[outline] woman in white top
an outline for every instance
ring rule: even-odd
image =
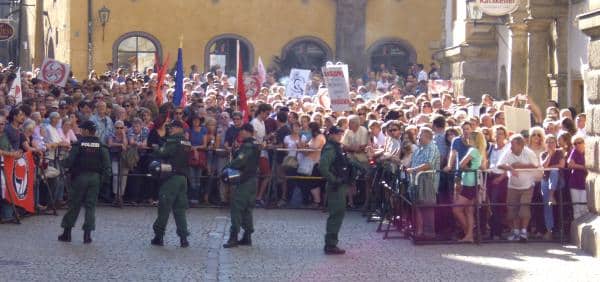
[[[539,160],[542,153],[546,150],[545,137],[545,132],[543,128],[535,126],[529,129],[529,142],[527,146],[530,149],[535,153],[537,159]],[[543,206],[531,206],[531,217],[530,224],[537,237],[542,237],[546,233]],[[541,190],[541,183],[543,176],[543,172],[535,172],[535,181],[532,198],[532,203],[543,203],[543,198]]]
[[[320,126],[317,122],[311,122],[309,125],[312,137],[308,143],[308,144],[303,147],[315,150],[311,152],[306,152],[299,154],[299,166],[298,173],[302,175],[320,177],[320,173],[318,171],[318,165],[320,158],[321,150],[326,142],[325,134],[321,133]],[[313,198],[312,207],[319,207],[321,203],[321,196],[320,188],[323,184],[323,180],[308,180],[301,182],[304,188],[311,191],[310,192]]]
[[[298,159],[298,153],[296,149],[299,147],[304,147],[306,140],[300,136],[301,126],[299,122],[291,123],[291,134],[284,137],[283,143],[283,147],[289,150],[287,154],[286,158],[294,158]],[[294,180],[289,180],[284,181],[282,187],[281,199],[277,202],[278,207],[282,207],[286,205],[288,200],[288,187],[294,187]],[[290,173],[289,171],[285,171],[286,176],[292,176],[297,173]]]
[[[44,138],[48,160],[48,166],[58,170],[58,175],[49,180],[50,186],[54,188],[54,199],[56,202],[56,206],[60,206],[64,205],[63,199],[65,184],[63,170],[60,159],[61,154],[65,155],[72,144],[62,138],[61,131],[59,127],[60,121],[60,115],[56,112],[52,112],[48,117],[50,123],[45,128],[44,132],[46,136]],[[46,176],[50,176],[47,173]]]
[[[74,143],[77,142],[77,138],[75,134],[73,129],[73,125],[72,121],[68,118],[66,118],[66,117],[62,119],[62,127],[59,133],[62,140],[70,143]]]
[[[486,188],[487,195],[491,204],[501,204],[506,203],[508,179],[506,173],[504,171],[497,168],[498,162],[500,158],[509,148],[507,144],[507,132],[505,127],[501,125],[498,125],[493,127],[493,135],[495,139],[495,143],[491,145],[488,151],[490,171],[487,175]],[[500,239],[503,228],[503,223],[506,212],[506,208],[502,206],[494,205],[491,206],[490,227],[490,240]]]

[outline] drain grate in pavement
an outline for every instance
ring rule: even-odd
[[[30,264],[30,263],[22,261],[12,260],[6,260],[0,259],[0,266],[25,266]]]

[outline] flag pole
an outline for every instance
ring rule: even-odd
[[[237,97],[237,101],[235,104],[235,111],[238,112],[239,112],[239,106],[240,108],[239,102],[240,104],[240,98],[238,90],[239,82],[239,73],[240,53],[240,41],[238,40],[236,40],[236,78],[235,93]]]

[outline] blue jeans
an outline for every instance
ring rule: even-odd
[[[554,223],[553,208],[550,204],[551,197],[552,193],[558,189],[559,185],[558,186],[560,172],[555,170],[549,172],[549,177],[547,178],[544,177],[541,182],[541,192],[543,197],[544,207],[544,215],[546,230],[551,231],[554,227]]]
[[[189,179],[190,185],[188,191],[188,196],[189,200],[199,200],[199,198],[202,182],[202,169],[198,167],[190,167],[190,172]]]

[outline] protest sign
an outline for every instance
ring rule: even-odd
[[[49,58],[45,58],[41,67],[38,79],[39,79],[48,83],[56,85],[63,87],[66,85],[70,71],[70,67],[69,65]]]
[[[323,69],[324,76],[327,87],[331,105],[331,110],[335,112],[346,111],[351,109],[350,103],[349,92],[349,88],[347,74],[347,65],[336,64],[336,65],[331,64],[327,64]]]
[[[310,70],[300,69],[296,69],[291,69],[288,81],[286,88],[286,96],[292,98],[298,98],[304,95],[306,91],[306,87],[310,79]]]
[[[529,130],[531,126],[531,114],[529,110],[525,109],[508,106],[504,106],[504,113],[506,126],[507,130],[517,133],[519,133],[523,130]]]

